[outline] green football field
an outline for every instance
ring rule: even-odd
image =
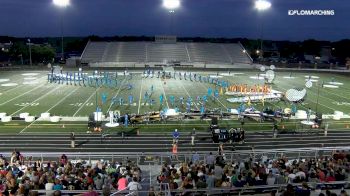
[[[216,87],[212,84],[192,81],[177,78],[175,79],[148,78],[142,77],[142,72],[134,73],[131,80],[129,76],[118,75],[117,80],[118,85],[112,88],[108,87],[93,87],[76,85],[64,82],[65,84],[49,83],[47,79],[48,71],[32,71],[0,71],[0,113],[7,113],[8,116],[18,116],[22,113],[28,113],[32,116],[38,116],[42,113],[48,112],[53,116],[80,117],[87,116],[96,110],[96,102],[104,114],[111,110],[119,110],[122,114],[126,113],[133,114],[142,114],[152,111],[158,111],[167,108],[173,108],[177,107],[181,112],[186,112],[186,97],[192,97],[193,101],[192,109],[199,110],[201,106],[202,100],[197,101],[196,97],[206,95],[209,87],[213,89]],[[319,81],[313,83],[313,87],[307,90],[307,95],[304,102],[297,105],[297,109],[306,110],[310,107],[315,112],[317,107],[318,112],[325,114],[332,114],[336,111],[340,111],[347,115],[350,115],[350,84],[349,80],[346,76],[329,73],[292,73],[293,79],[286,79],[285,77],[290,76],[290,72],[277,72],[272,88],[279,91],[284,92],[292,88],[305,88],[306,75],[311,75]],[[48,122],[46,124],[42,122],[26,123],[20,122],[0,123],[0,128],[1,132],[16,131],[14,132],[33,131],[36,129],[49,129],[51,125],[53,130],[58,127],[57,124]],[[232,84],[262,85],[265,80],[253,79],[260,73],[256,71],[232,71],[230,76],[220,76],[219,80],[225,80]],[[208,98],[206,105],[206,110],[215,109],[220,109],[224,111],[238,107],[239,103],[229,103],[226,99],[232,96],[220,95],[218,99],[212,99]],[[275,108],[290,108],[292,104],[284,102],[267,102],[266,100],[264,104],[260,101],[252,104],[256,109],[261,110],[266,107]],[[344,83],[337,88],[317,87],[332,81]],[[86,127],[86,123],[78,123],[66,122],[67,127],[82,126]],[[154,104],[145,103],[144,96],[147,91],[154,103]],[[216,75],[217,73],[201,72],[201,76]],[[131,94],[133,97],[133,104],[128,104],[128,98]],[[184,105],[180,104],[179,97],[185,97]],[[159,97],[164,94],[164,99],[163,104],[160,104]],[[175,103],[171,104],[170,96],[175,97]],[[123,105],[118,104],[121,97],[124,101]],[[105,95],[107,99],[103,102],[102,95]],[[128,84],[132,85],[132,89],[128,89]],[[113,98],[118,101],[113,103]],[[153,94],[151,89],[153,85]],[[62,121],[58,124],[62,125]]]

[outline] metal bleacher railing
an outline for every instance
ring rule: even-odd
[[[276,190],[277,196],[279,192],[283,192],[288,184],[264,185],[255,186],[237,187],[222,188],[202,189],[181,189],[169,190],[169,184],[161,183],[155,192],[165,196],[176,195],[185,195],[183,194],[190,195],[254,195],[263,194],[269,193]],[[325,190],[332,190],[349,189],[349,181],[336,181],[334,182],[310,183],[308,184],[310,191],[315,191],[316,187]],[[72,195],[81,194],[87,192],[87,190],[61,190],[62,195]],[[134,194],[125,189],[120,191],[115,190],[111,192],[110,196],[124,195],[125,196],[132,195]],[[53,191],[39,190],[32,190],[38,192],[39,195],[44,195]],[[146,195],[150,192],[146,190],[137,191],[138,195]],[[301,187],[302,183],[292,183],[291,185],[294,187]],[[97,191],[101,196],[104,191],[98,190]]]
[[[33,161],[37,160],[46,161],[55,161],[63,154],[68,155],[69,160],[73,161],[83,160],[91,164],[97,161],[101,161],[111,162],[116,161],[121,162],[130,160],[139,165],[161,164],[172,158],[171,152],[147,153],[119,153],[101,152],[97,153],[85,152],[63,152],[59,153],[55,152],[24,152],[23,155],[26,161]],[[255,149],[253,145],[250,150],[241,150],[237,151],[227,150],[224,152],[224,156],[227,161],[238,161],[250,158],[257,160],[261,159],[263,157],[270,160],[285,157],[289,159],[299,159],[316,158],[320,156],[330,156],[335,150],[342,150],[349,151],[350,147],[333,147],[311,148],[276,149],[272,150],[265,150]],[[179,161],[186,162],[191,161],[192,157],[195,152],[189,149],[189,151],[183,152],[179,152],[177,155]],[[208,156],[209,152],[198,152],[200,159],[200,161],[204,161],[206,156]],[[4,157],[11,157],[11,152],[0,152]]]

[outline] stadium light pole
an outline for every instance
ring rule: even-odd
[[[171,33],[173,33],[173,15],[175,14],[175,10],[179,8],[181,4],[180,0],[163,0],[163,7],[168,10],[168,11],[170,15],[170,21],[171,19],[170,23]]]
[[[62,52],[61,57],[62,62],[64,59],[64,45],[63,28],[63,12],[61,15],[61,54]],[[65,8],[70,5],[70,0],[53,0],[53,4],[58,7]]]
[[[271,3],[269,1],[263,0],[256,0],[255,3],[255,9],[259,10],[257,11],[259,12],[263,12],[271,8]],[[262,27],[263,25],[261,20],[260,33],[260,53],[259,55],[262,59],[263,55],[263,27]]]
[[[32,60],[31,47],[31,40],[30,39],[26,40],[28,41],[29,51],[29,56],[30,60],[29,58],[30,62],[30,66],[32,66]],[[22,62],[22,64],[23,64],[23,63]]]

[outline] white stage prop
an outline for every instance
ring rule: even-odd
[[[235,103],[248,102],[250,98],[251,103],[252,102],[258,102],[262,100],[263,99],[266,101],[274,101],[278,100],[282,97],[282,93],[278,91],[274,90],[271,90],[271,93],[263,94],[264,93],[252,94],[248,94],[248,93],[241,97],[236,97],[227,99],[228,102]],[[231,92],[234,93],[236,92]]]
[[[51,117],[50,118],[50,122],[59,122],[60,121],[60,117],[58,116],[53,116]]]
[[[33,116],[26,116],[25,118],[25,122],[33,122],[35,119],[35,117]]]
[[[107,123],[106,124],[107,127],[115,127],[119,126],[119,123],[114,122],[114,111],[109,111],[109,122]]]
[[[20,118],[25,119],[28,115],[29,117],[29,113],[20,113]]]
[[[1,122],[10,122],[12,119],[12,117],[10,116],[4,116],[1,118]]]

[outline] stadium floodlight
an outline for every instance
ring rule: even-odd
[[[173,11],[178,8],[180,7],[180,0],[163,0],[163,6],[167,9],[171,11]]]
[[[271,7],[271,3],[269,1],[265,0],[256,0],[255,3],[255,9],[256,9],[260,12],[262,12],[269,9]],[[260,35],[261,33],[260,42],[260,50],[262,50],[258,53],[257,51],[257,54],[259,54],[259,57],[262,58],[263,58],[263,37],[262,33],[263,29],[262,24],[261,22]]]
[[[61,18],[61,54],[62,52],[61,56],[61,60],[64,61],[64,44],[63,27],[63,15]],[[53,0],[53,4],[57,6],[58,7],[62,7],[64,8],[70,5],[70,0]]]
[[[271,7],[271,3],[269,1],[263,0],[257,0],[255,3],[255,7],[256,9],[261,11],[269,9]]]
[[[70,4],[70,0],[53,0],[53,3],[57,6],[62,7],[66,7]]]

